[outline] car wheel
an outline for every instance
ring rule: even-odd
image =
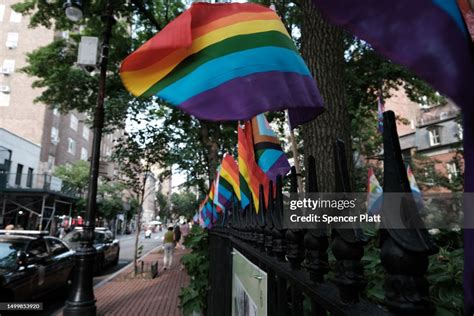
[[[118,265],[119,261],[120,249],[118,249],[117,252],[116,256],[112,263],[113,267],[114,266]]]

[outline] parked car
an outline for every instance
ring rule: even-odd
[[[24,231],[0,230],[0,301],[5,302],[26,302],[46,295],[59,289],[67,294],[64,290],[69,288],[72,283],[74,264],[74,252],[63,242],[59,239],[51,236],[46,236],[47,232],[41,233],[37,231]]]
[[[112,231],[102,228],[95,228],[94,245],[95,250],[96,248],[96,256],[94,264],[94,273],[99,274],[108,266],[112,265],[113,266],[117,265],[119,261],[120,247],[119,240],[114,239]],[[82,228],[76,227],[73,231],[69,232],[63,239],[69,246],[72,249],[76,250],[80,245],[80,241],[82,237]]]

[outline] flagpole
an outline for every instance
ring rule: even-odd
[[[289,119],[289,115],[288,111],[285,111],[286,117],[290,135],[290,141],[293,154],[294,165],[296,170],[298,189],[300,193],[304,191],[301,174],[300,170],[301,170],[299,161],[298,157],[299,157],[295,135],[293,130],[291,127]]]

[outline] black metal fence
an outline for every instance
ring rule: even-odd
[[[367,285],[362,259],[367,239],[361,228],[347,229],[334,229],[329,233],[324,229],[285,229],[282,223],[283,211],[282,177],[278,177],[276,184],[276,195],[270,194],[267,209],[262,201],[259,213],[249,208],[243,210],[237,209],[225,216],[221,214],[215,226],[209,230],[209,246],[210,264],[207,315],[212,316],[231,315],[232,303],[232,284],[233,274],[232,263],[233,249],[237,250],[254,264],[267,273],[267,315],[373,315],[429,315],[434,313],[434,307],[429,298],[429,285],[425,277],[428,266],[428,256],[438,251],[425,229],[379,229],[378,234],[378,245],[380,249],[380,259],[385,271],[383,288],[385,293],[383,304],[377,304],[364,299],[362,294]],[[384,192],[411,192],[399,144],[394,113],[390,111],[384,113]],[[335,141],[336,192],[351,192],[344,147],[342,141]],[[318,192],[314,158],[310,158],[306,166],[306,192]],[[409,223],[419,221],[415,204],[411,203],[400,211]],[[289,178],[291,192],[297,192],[296,174],[294,168]],[[329,264],[328,253],[329,249],[335,258],[335,264]],[[263,201],[262,189],[259,197]],[[269,191],[274,190],[271,183]]]

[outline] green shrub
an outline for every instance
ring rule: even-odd
[[[429,257],[429,265],[427,274],[427,278],[430,284],[430,296],[436,308],[436,315],[442,316],[455,315],[462,315],[463,307],[463,289],[462,285],[463,261],[462,235],[459,231],[449,230],[441,230],[439,233],[433,236],[435,242],[440,248],[439,253]],[[379,303],[383,302],[384,294],[383,288],[384,276],[384,271],[380,259],[380,250],[375,247],[375,231],[366,232],[370,239],[369,243],[364,250],[364,256],[362,259],[368,283],[365,294],[369,300]]]
[[[188,288],[182,288],[180,296],[181,307],[184,315],[186,316],[191,315],[194,311],[204,313],[207,302],[208,280],[209,263],[208,252],[208,232],[197,225],[194,225],[189,234],[184,241],[184,245],[192,251],[182,257],[181,261],[191,279]]]

